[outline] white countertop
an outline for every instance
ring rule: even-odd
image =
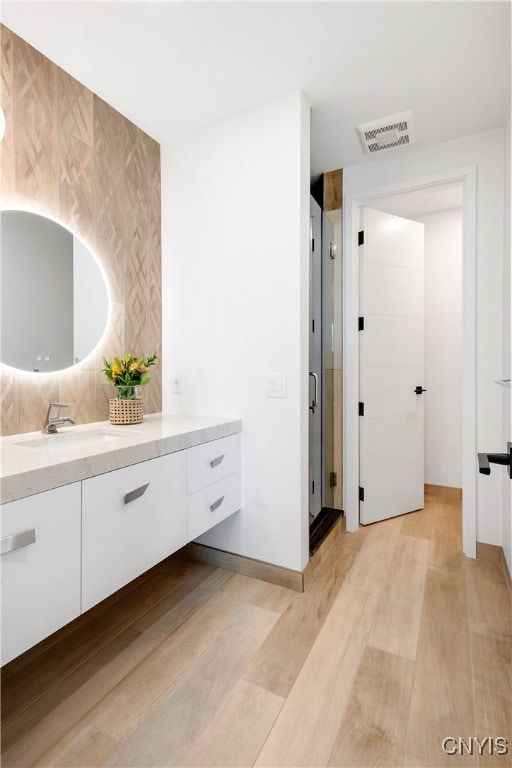
[[[178,415],[159,413],[144,416],[142,424],[125,426],[111,425],[109,421],[60,428],[58,434],[45,436],[38,432],[8,436],[0,438],[0,502],[5,503],[170,453],[233,434],[241,432],[241,420],[231,418]],[[79,444],[80,439],[98,431],[104,433],[105,441]],[[34,440],[43,443],[46,436],[47,445],[32,447],[18,444]],[[77,436],[77,445],[72,445],[72,435]],[[59,439],[64,449],[59,449]]]

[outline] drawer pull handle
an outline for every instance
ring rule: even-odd
[[[222,503],[225,497],[226,496],[222,496],[210,506],[210,510],[212,513],[221,506]]]
[[[35,529],[30,529],[20,532],[19,532],[3,538],[0,541],[0,554],[4,554],[29,545],[35,542],[36,539],[35,534]]]
[[[222,455],[215,458],[211,461],[210,462],[210,467],[213,468],[219,465],[223,460],[225,455]]]
[[[150,483],[147,483],[128,493],[124,497],[124,503],[127,504],[143,495],[147,489]]]

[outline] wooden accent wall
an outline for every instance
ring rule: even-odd
[[[342,198],[343,170],[341,169],[323,173],[323,210],[327,211],[338,210],[342,208]]]
[[[14,434],[41,429],[49,401],[73,402],[78,404],[75,417],[78,424],[108,419],[109,390],[101,373],[103,354],[108,359],[128,353],[144,356],[157,352],[160,361],[153,371],[153,380],[144,390],[145,412],[161,411],[161,352],[161,237],[160,148],[158,143],[68,74],[4,26],[0,24],[1,44],[0,102],[6,116],[6,132],[0,147],[0,202],[3,207],[19,207],[52,216],[80,236],[102,263],[108,279],[112,302],[111,320],[104,342],[88,362],[78,364],[68,371],[52,375],[18,374],[0,366],[1,434]],[[94,312],[94,299],[91,295],[91,312]]]

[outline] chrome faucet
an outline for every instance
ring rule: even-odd
[[[42,430],[42,434],[52,434],[57,433],[57,426],[67,423],[71,424],[75,424],[75,421],[69,417],[64,417],[60,416],[61,408],[76,407],[76,404],[70,403],[50,403],[46,417],[44,426]]]

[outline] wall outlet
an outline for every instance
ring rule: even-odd
[[[177,373],[171,373],[171,392],[174,394],[182,394],[182,375]]]
[[[276,398],[287,398],[287,376],[284,374],[268,374],[266,377],[266,396]]]

